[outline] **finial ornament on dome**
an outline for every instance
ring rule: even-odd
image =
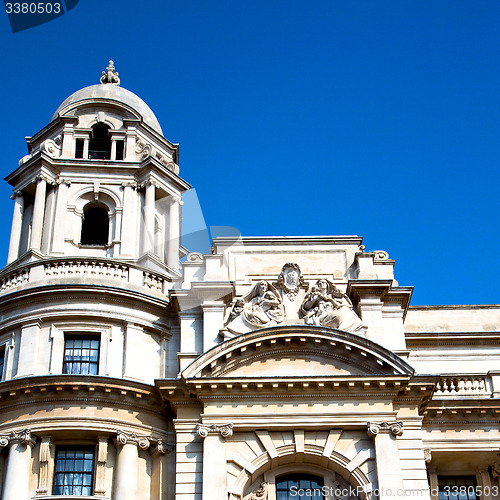
[[[114,64],[112,60],[110,60],[106,69],[107,70],[102,72],[102,75],[100,80],[101,84],[110,84],[118,86],[120,85],[119,73],[115,72],[115,68]]]

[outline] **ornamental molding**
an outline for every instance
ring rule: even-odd
[[[9,445],[18,443],[27,445],[34,446],[36,442],[35,438],[32,435],[30,429],[23,429],[25,430],[11,432],[9,435],[0,435],[0,447],[5,447]]]
[[[404,431],[403,421],[397,421],[395,422],[385,422],[377,423],[369,422],[367,430],[369,436],[374,437],[381,433],[391,433],[396,436],[402,436]]]
[[[114,61],[110,60],[106,69],[106,71],[102,71],[102,75],[100,79],[100,84],[111,84],[116,86],[120,85],[119,73],[115,71]]]
[[[118,430],[117,433],[116,443],[122,446],[128,444],[134,444],[140,448],[140,449],[145,450],[149,448],[151,443],[151,438],[150,436],[135,434],[137,433],[128,433]]]
[[[226,439],[231,437],[233,434],[233,424],[197,424],[196,429],[198,436],[202,438],[206,438],[210,434],[220,434],[220,436]]]
[[[269,487],[268,483],[264,481],[262,481],[259,486],[257,490],[250,496],[250,500],[264,500],[268,499],[268,495]]]
[[[170,453],[175,450],[175,444],[171,443],[168,443],[161,439],[159,439],[153,446],[151,453],[153,455],[166,455],[164,454]]]
[[[424,449],[424,460],[426,463],[430,463],[432,460],[432,450],[430,449]]]

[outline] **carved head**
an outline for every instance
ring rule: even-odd
[[[322,279],[321,279],[317,281],[316,286],[321,293],[327,293],[328,291],[328,283],[326,280]]]
[[[268,289],[268,285],[266,281],[259,281],[256,288],[259,295],[263,295]]]

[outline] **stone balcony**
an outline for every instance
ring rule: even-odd
[[[125,262],[119,262],[115,259],[70,257],[71,258],[52,258],[28,263],[14,269],[6,269],[0,275],[0,295],[31,285],[50,284],[74,282],[79,283],[107,285],[128,288],[137,288],[146,293],[152,293],[166,298],[171,284],[166,275],[151,272],[138,265]]]

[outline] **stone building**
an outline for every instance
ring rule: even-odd
[[[13,188],[14,211],[7,266],[0,272],[0,475],[3,500],[51,499],[60,496],[121,500],[185,500],[384,499],[416,496],[425,500],[489,500],[498,497],[500,466],[500,306],[410,306],[412,287],[399,285],[393,274],[394,262],[385,251],[366,251],[359,236],[326,236],[215,238],[211,254],[187,253],[180,241],[182,196],[191,186],[179,176],[178,147],[166,139],[152,110],[138,97],[121,86],[111,61],[99,84],[76,91],[59,106],[49,124],[27,140],[29,153],[6,179]]]

